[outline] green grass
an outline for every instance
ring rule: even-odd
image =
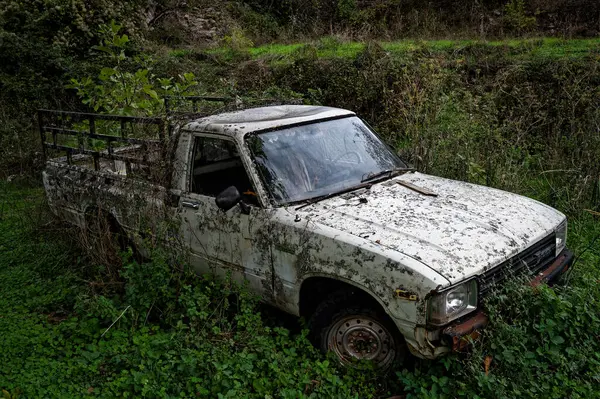
[[[503,47],[514,57],[532,57],[559,58],[580,57],[600,54],[600,39],[578,39],[568,40],[556,38],[541,38],[537,39],[515,39],[496,41],[464,40],[404,40],[388,42],[383,41],[378,43],[386,50],[396,57],[420,51],[427,51],[438,54],[453,52],[462,48],[475,45],[494,48]],[[285,44],[270,44],[246,49],[253,59],[266,58],[283,58],[291,56],[305,45],[312,45],[316,47],[318,56],[322,58],[338,57],[353,58],[364,48],[365,42],[341,41],[334,38],[326,38],[316,42]],[[210,53],[227,56],[229,49],[221,47],[209,51]],[[181,56],[183,50],[172,50],[172,56]]]
[[[408,398],[484,397],[488,398],[521,397],[582,398],[599,397],[596,388],[600,382],[600,284],[600,242],[592,242],[600,233],[598,219],[586,212],[571,220],[568,243],[579,259],[567,286],[532,290],[523,285],[510,286],[496,295],[487,310],[492,317],[492,325],[486,329],[484,341],[475,345],[473,353],[467,356],[450,356],[440,361],[417,363],[415,370],[400,370],[381,379],[366,371],[341,371],[311,347],[303,334],[295,336],[281,326],[264,324],[254,299],[241,292],[231,304],[231,287],[195,277],[177,279],[169,262],[159,259],[142,267],[134,263],[125,263],[121,272],[126,288],[124,292],[106,291],[90,292],[90,269],[97,271],[75,246],[76,230],[54,222],[43,202],[43,191],[39,186],[0,183],[0,388],[6,391],[5,397],[156,397],[165,398],[186,397],[259,398],[270,397],[309,398],[332,397],[347,398],[386,397],[404,392]],[[490,375],[484,373],[482,363],[487,355],[493,359]]]
[[[75,331],[72,323],[61,325],[53,324],[50,320],[64,316],[78,292],[78,285],[74,275],[70,272],[68,266],[77,262],[68,242],[61,238],[57,231],[32,229],[45,212],[39,205],[44,192],[39,188],[22,188],[14,185],[2,184],[0,190],[0,304],[1,313],[0,327],[0,387],[14,394],[25,388],[26,380],[37,386],[50,389],[63,379],[63,392],[72,392],[77,385],[75,376],[78,372],[74,364],[64,361],[67,353],[78,346],[77,339],[68,339]],[[28,392],[28,396],[43,395],[43,391],[32,387]],[[72,376],[68,379],[62,378],[68,373]]]
[[[175,274],[171,262],[157,254],[155,260],[142,266],[126,261],[120,271],[126,290],[103,289],[101,270],[86,259],[76,245],[77,230],[58,223],[50,216],[44,203],[43,190],[38,186],[22,186],[0,182],[0,389],[7,398],[145,397],[149,398],[216,397],[224,398],[307,397],[328,397],[355,398],[371,396],[376,389],[366,383],[367,375],[341,373],[309,344],[305,335],[292,336],[285,328],[264,325],[255,298],[224,284],[187,274]]]

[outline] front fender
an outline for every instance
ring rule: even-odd
[[[301,285],[306,279],[317,276],[330,278],[357,287],[375,299],[396,323],[412,330],[416,324],[425,322],[425,297],[432,289],[449,284],[446,279],[419,261],[389,248],[372,243],[354,235],[342,233],[335,229],[308,221],[297,222],[288,213],[278,215],[278,223],[272,225],[269,236],[272,241],[274,274],[276,278],[282,280],[275,285],[283,286],[285,309],[298,315],[298,305]]]

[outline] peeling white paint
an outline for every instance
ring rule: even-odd
[[[531,199],[496,189],[417,173],[409,173],[357,193],[351,193],[326,200],[302,209],[301,214],[316,222],[346,233],[364,237],[370,242],[393,250],[415,259],[439,273],[454,284],[498,265],[551,233],[566,218],[562,213]],[[424,195],[395,183],[395,180],[407,181],[437,193],[436,197]],[[367,238],[364,232],[369,232]]]
[[[425,329],[427,296],[432,292],[480,274],[496,266],[550,234],[565,218],[561,213],[534,200],[494,189],[417,173],[408,173],[387,181],[303,207],[273,207],[243,139],[247,133],[316,120],[354,114],[349,111],[325,107],[279,106],[219,115],[192,122],[177,132],[178,141],[170,193],[180,197],[179,204],[165,212],[158,210],[167,203],[168,192],[162,187],[105,171],[96,172],[81,166],[67,165],[61,160],[49,160],[44,176],[44,183],[51,208],[64,219],[83,226],[86,207],[96,206],[110,211],[125,228],[135,231],[143,218],[165,217],[177,211],[183,240],[192,253],[192,261],[199,272],[221,275],[229,273],[238,281],[249,281],[249,288],[274,305],[290,313],[299,314],[301,283],[312,277],[325,277],[338,280],[357,287],[371,295],[388,313],[409,345],[411,351],[420,357],[433,358],[448,351],[447,347],[429,343],[440,331]],[[198,136],[221,138],[234,141],[238,147],[242,162],[255,189],[260,206],[251,207],[246,215],[238,206],[225,214],[217,208],[213,197],[191,193],[189,187],[193,141]],[[433,196],[399,184],[403,181],[437,194]],[[417,300],[407,300],[396,295],[396,289],[416,295]],[[196,210],[181,206],[184,201],[197,203]]]

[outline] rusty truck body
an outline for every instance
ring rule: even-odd
[[[573,256],[566,248],[566,217],[555,209],[534,200],[500,190],[420,173],[408,167],[376,133],[351,111],[319,106],[284,105],[250,109],[198,118],[175,128],[171,150],[162,150],[162,171],[169,171],[162,185],[143,176],[144,167],[131,167],[131,159],[118,154],[143,152],[141,159],[152,160],[153,147],[141,141],[124,141],[129,146],[103,150],[109,161],[99,161],[96,153],[83,150],[84,144],[62,158],[48,159],[43,179],[50,207],[62,218],[83,227],[90,209],[103,209],[132,237],[139,237],[140,220],[151,212],[177,217],[178,236],[190,252],[190,262],[200,274],[231,275],[270,304],[292,314],[307,317],[314,342],[323,350],[333,351],[344,364],[357,359],[369,359],[384,368],[410,354],[429,360],[461,347],[467,337],[476,335],[486,323],[481,304],[494,288],[512,274],[527,273],[534,282],[553,280],[570,266]],[[41,123],[42,137],[53,130]],[[61,149],[56,140],[47,147]]]

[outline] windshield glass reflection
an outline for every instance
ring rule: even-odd
[[[248,136],[247,141],[259,173],[267,190],[277,204],[298,202],[344,190],[360,184],[365,177],[387,170],[407,167],[357,116],[327,121]]]

